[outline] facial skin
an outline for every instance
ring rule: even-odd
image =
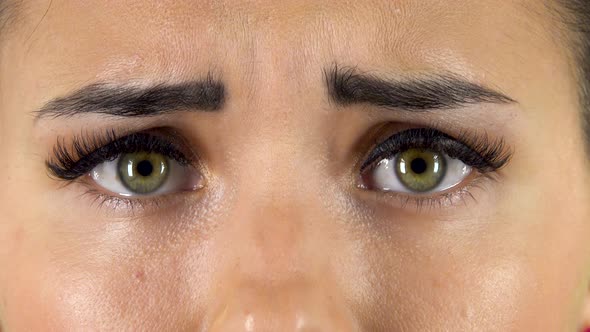
[[[590,277],[589,216],[590,182],[579,117],[577,86],[563,40],[557,40],[556,24],[541,0],[489,1],[74,1],[24,1],[11,28],[1,40],[0,89],[0,331],[64,330],[349,331],[575,331],[588,322],[583,314]],[[71,142],[76,135],[100,134],[110,130],[133,132],[163,127],[172,129],[198,157],[202,189],[137,200],[133,206],[99,198],[100,188],[88,178],[68,183],[51,177],[45,165],[58,141]],[[470,192],[448,202],[435,195],[421,205],[411,194],[395,194],[359,188],[359,166],[377,142],[406,128],[434,128],[455,137],[467,132],[489,137],[489,142],[503,141],[513,158],[491,178],[472,176],[459,185]],[[329,98],[323,72],[336,64],[391,81],[447,74],[493,89],[513,99],[514,103],[476,103],[440,110],[411,112],[365,104],[340,105]],[[51,101],[94,83],[133,86],[180,84],[205,77],[209,73],[224,84],[226,100],[216,112],[171,112],[148,117],[121,117],[96,114],[37,118],[37,111]]]

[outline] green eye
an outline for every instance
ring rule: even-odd
[[[402,184],[409,190],[413,192],[427,192],[436,188],[441,182],[445,175],[447,166],[443,155],[432,151],[416,149],[409,149],[399,154],[396,160],[395,169],[397,176]]]
[[[166,157],[158,153],[139,152],[135,153],[122,154],[119,160],[118,169],[119,176],[123,185],[132,192],[139,194],[149,194],[158,190],[166,180],[169,172],[169,165]]]

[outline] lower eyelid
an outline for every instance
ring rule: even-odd
[[[359,187],[360,197],[369,201],[371,206],[376,203],[390,211],[391,208],[407,211],[414,213],[439,216],[449,213],[454,213],[455,209],[464,207],[474,203],[477,203],[492,190],[491,185],[496,182],[497,178],[489,174],[483,174],[474,170],[463,182],[448,190],[438,193],[428,193],[417,195],[400,192],[369,190],[365,188]]]
[[[180,193],[159,196],[145,197],[127,197],[115,195],[104,191],[92,185],[88,182],[84,181],[85,188],[81,195],[75,197],[78,199],[86,198],[89,205],[100,209],[104,209],[106,215],[112,215],[112,217],[121,218],[131,217],[135,218],[140,217],[148,217],[156,215],[161,215],[163,207],[169,211],[177,210],[184,201],[184,196]]]

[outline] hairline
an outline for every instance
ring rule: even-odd
[[[0,41],[6,38],[7,34],[8,34],[16,29],[18,17],[21,11],[20,7],[24,4],[22,0],[0,0]]]
[[[555,20],[558,24],[559,31],[556,31],[564,41],[563,43],[569,57],[569,61],[572,67],[572,72],[578,84],[578,89],[581,126],[583,130],[585,141],[585,148],[590,158],[590,3],[586,4],[581,0],[548,0],[544,3]]]

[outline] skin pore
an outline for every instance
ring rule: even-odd
[[[0,292],[0,331],[62,330],[158,330],[257,331],[273,330],[380,331],[575,331],[590,323],[586,309],[590,271],[589,220],[590,180],[580,117],[579,86],[568,51],[555,30],[555,18],[541,1],[267,1],[20,1],[0,40]],[[380,147],[431,136],[453,145],[458,137],[499,165],[470,157],[483,170],[470,173],[457,186],[440,193],[385,192],[364,162]],[[99,149],[127,135],[126,147],[157,138],[150,146],[163,151],[178,147],[179,163],[162,163],[172,169],[191,165],[180,190],[152,197],[127,197],[110,193],[85,165],[60,162],[60,155]],[[456,155],[468,158],[475,153],[464,148]]]

